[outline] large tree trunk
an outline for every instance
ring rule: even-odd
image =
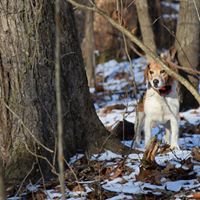
[[[135,2],[137,10],[139,22],[140,24],[140,29],[142,34],[143,42],[145,45],[155,53],[156,53],[156,47],[153,30],[152,28],[152,24],[148,9],[148,4],[147,0],[136,0]],[[146,55],[149,62],[152,60],[148,55]]]
[[[181,0],[180,3],[180,10],[177,28],[176,35],[176,41],[175,46],[178,52],[178,60],[181,66],[186,67],[197,69],[199,65],[200,41],[200,22],[198,18],[198,13],[196,13],[200,11],[200,1]],[[187,89],[183,86],[181,88],[182,98],[181,109],[187,109],[197,107],[198,105],[197,101],[195,99]],[[191,82],[194,87],[198,90],[198,88],[199,82],[198,77],[184,73],[180,73]],[[195,5],[196,3],[196,7],[195,9]]]
[[[53,159],[53,153],[48,152],[40,143],[53,150],[55,149],[56,141],[56,111],[54,62],[55,38],[54,0],[34,1],[25,1],[21,0],[15,1],[2,0],[0,4],[0,77],[0,134],[0,159],[3,160],[3,164],[7,181],[19,181],[26,176],[29,171],[35,166],[33,161],[38,161],[31,152],[46,156],[51,163]],[[90,98],[82,56],[75,26],[72,7],[64,0],[62,0],[60,21],[61,31],[61,77],[63,125],[63,136],[64,152],[66,159],[80,150],[88,149],[89,151],[98,150],[104,142],[107,133],[97,116],[94,107]],[[46,173],[51,167],[42,165]],[[115,144],[113,147],[118,148]]]

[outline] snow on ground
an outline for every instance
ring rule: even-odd
[[[172,177],[164,176],[158,180],[151,181],[142,181],[137,178],[139,174],[145,146],[141,143],[140,153],[130,153],[125,160],[124,155],[120,155],[110,151],[106,151],[99,155],[94,155],[90,158],[90,162],[94,162],[93,171],[89,173],[87,168],[74,172],[77,176],[76,184],[72,189],[66,188],[66,198],[71,200],[98,199],[100,194],[103,195],[102,199],[114,200],[129,199],[135,199],[135,195],[145,195],[153,194],[156,199],[169,199],[165,195],[170,194],[175,199],[185,199],[187,196],[200,191],[200,161],[196,160],[192,153],[192,147],[200,147],[200,134],[196,129],[200,123],[200,108],[180,113],[181,120],[180,124],[181,136],[178,142],[182,150],[171,151],[167,153],[158,154],[155,158],[156,163],[162,168],[163,174],[172,173],[170,170],[178,170]],[[143,71],[146,66],[146,60],[143,58],[133,59],[132,64],[139,91],[135,98],[131,84],[132,77],[130,71],[130,62],[119,62],[112,60],[106,63],[98,65],[96,71],[97,79],[101,81],[97,82],[101,87],[100,91],[94,92],[95,97],[95,106],[100,119],[109,130],[113,129],[119,121],[125,119],[134,124],[135,112],[135,106],[138,99],[144,91],[145,85],[143,79]],[[58,189],[54,188],[43,191],[45,194],[45,199],[61,199],[61,194]],[[84,158],[82,154],[78,154],[71,158],[69,163],[75,171],[76,162]],[[26,189],[30,192],[37,189],[38,185],[36,186],[28,185]],[[66,182],[67,187],[71,180],[69,170],[66,174]],[[127,146],[131,146],[132,141],[122,141]],[[97,192],[96,185],[101,188],[99,194]],[[153,129],[155,134],[160,130],[158,129]],[[122,170],[121,166],[124,160],[125,162]],[[86,177],[83,173],[88,174]],[[142,200],[142,196],[138,197]]]
[[[175,3],[169,2],[171,3],[163,1],[161,3],[162,6],[167,7],[168,7],[175,10],[175,11],[179,12],[180,6],[180,4],[179,3]]]

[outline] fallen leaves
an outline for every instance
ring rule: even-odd
[[[190,195],[189,196],[188,194],[187,199],[194,199],[192,200],[196,199],[200,199],[200,193],[195,193]]]
[[[180,162],[177,168],[176,162],[172,163],[168,162],[166,166],[161,166],[156,163],[155,158],[159,151],[160,147],[160,143],[155,136],[151,141],[149,145],[144,153],[144,155],[141,161],[140,171],[138,175],[136,176],[136,180],[139,181],[147,182],[153,184],[160,185],[164,182],[168,181],[187,180],[196,178],[196,173],[193,172],[193,164],[191,158],[185,159],[180,161]]]
[[[109,113],[113,110],[115,109],[118,110],[123,110],[127,107],[123,104],[116,104],[114,105],[109,106],[105,107],[104,106],[104,110],[103,108],[101,112],[105,114]]]
[[[195,147],[193,148],[192,149],[192,155],[194,159],[200,162],[200,148],[199,147]]]

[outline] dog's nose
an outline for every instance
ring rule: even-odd
[[[155,85],[158,85],[159,81],[158,79],[154,79],[153,82]]]

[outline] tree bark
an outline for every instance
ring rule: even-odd
[[[4,200],[5,198],[5,190],[4,175],[3,168],[1,158],[0,159],[0,200]]]
[[[95,87],[95,57],[94,53],[95,49],[94,44],[94,25],[93,27],[94,19],[94,14],[92,11],[88,11],[86,12],[85,27],[85,37],[82,44],[83,54],[83,55],[85,62],[86,71],[88,82],[89,87]]]
[[[56,149],[56,117],[55,76],[55,71],[54,67],[55,63],[55,20],[54,1],[25,1],[21,0],[15,1],[2,0],[0,4],[1,13],[0,14],[0,38],[0,100],[0,152],[3,162],[6,180],[11,181],[18,182],[23,179],[32,168],[37,159],[35,159],[35,154],[40,154],[44,157],[48,158],[52,164],[54,155],[41,146],[41,143],[52,150]],[[92,101],[91,101],[81,52],[74,21],[73,10],[71,6],[65,0],[61,0],[60,21],[60,45],[61,57],[60,61],[61,69],[61,76],[63,131],[63,142],[65,159],[67,159],[79,150],[98,151],[102,146],[108,133],[97,116]],[[51,169],[48,164],[42,163],[42,169],[45,169],[44,174],[48,173]],[[120,148],[114,144],[112,148]],[[116,141],[108,139],[111,143]]]
[[[200,41],[200,22],[198,18],[198,13],[196,12],[200,11],[200,1],[195,1],[194,5],[194,1],[186,0],[181,0],[180,3],[180,10],[177,28],[176,35],[176,39],[175,46],[177,50],[177,54],[178,60],[181,66],[190,68],[199,69],[198,67],[200,62],[199,58],[200,46],[199,47]],[[198,107],[198,104],[196,100],[184,86],[181,86],[181,109],[184,110],[186,109]],[[181,71],[181,75],[190,81],[193,86],[198,90],[199,81],[197,76],[194,76]]]
[[[135,2],[137,10],[141,33],[142,33],[143,43],[155,53],[156,53],[156,47],[153,30],[151,20],[148,9],[148,4],[147,0],[136,0]],[[152,60],[152,58],[150,56],[146,55],[149,62],[153,61]]]

